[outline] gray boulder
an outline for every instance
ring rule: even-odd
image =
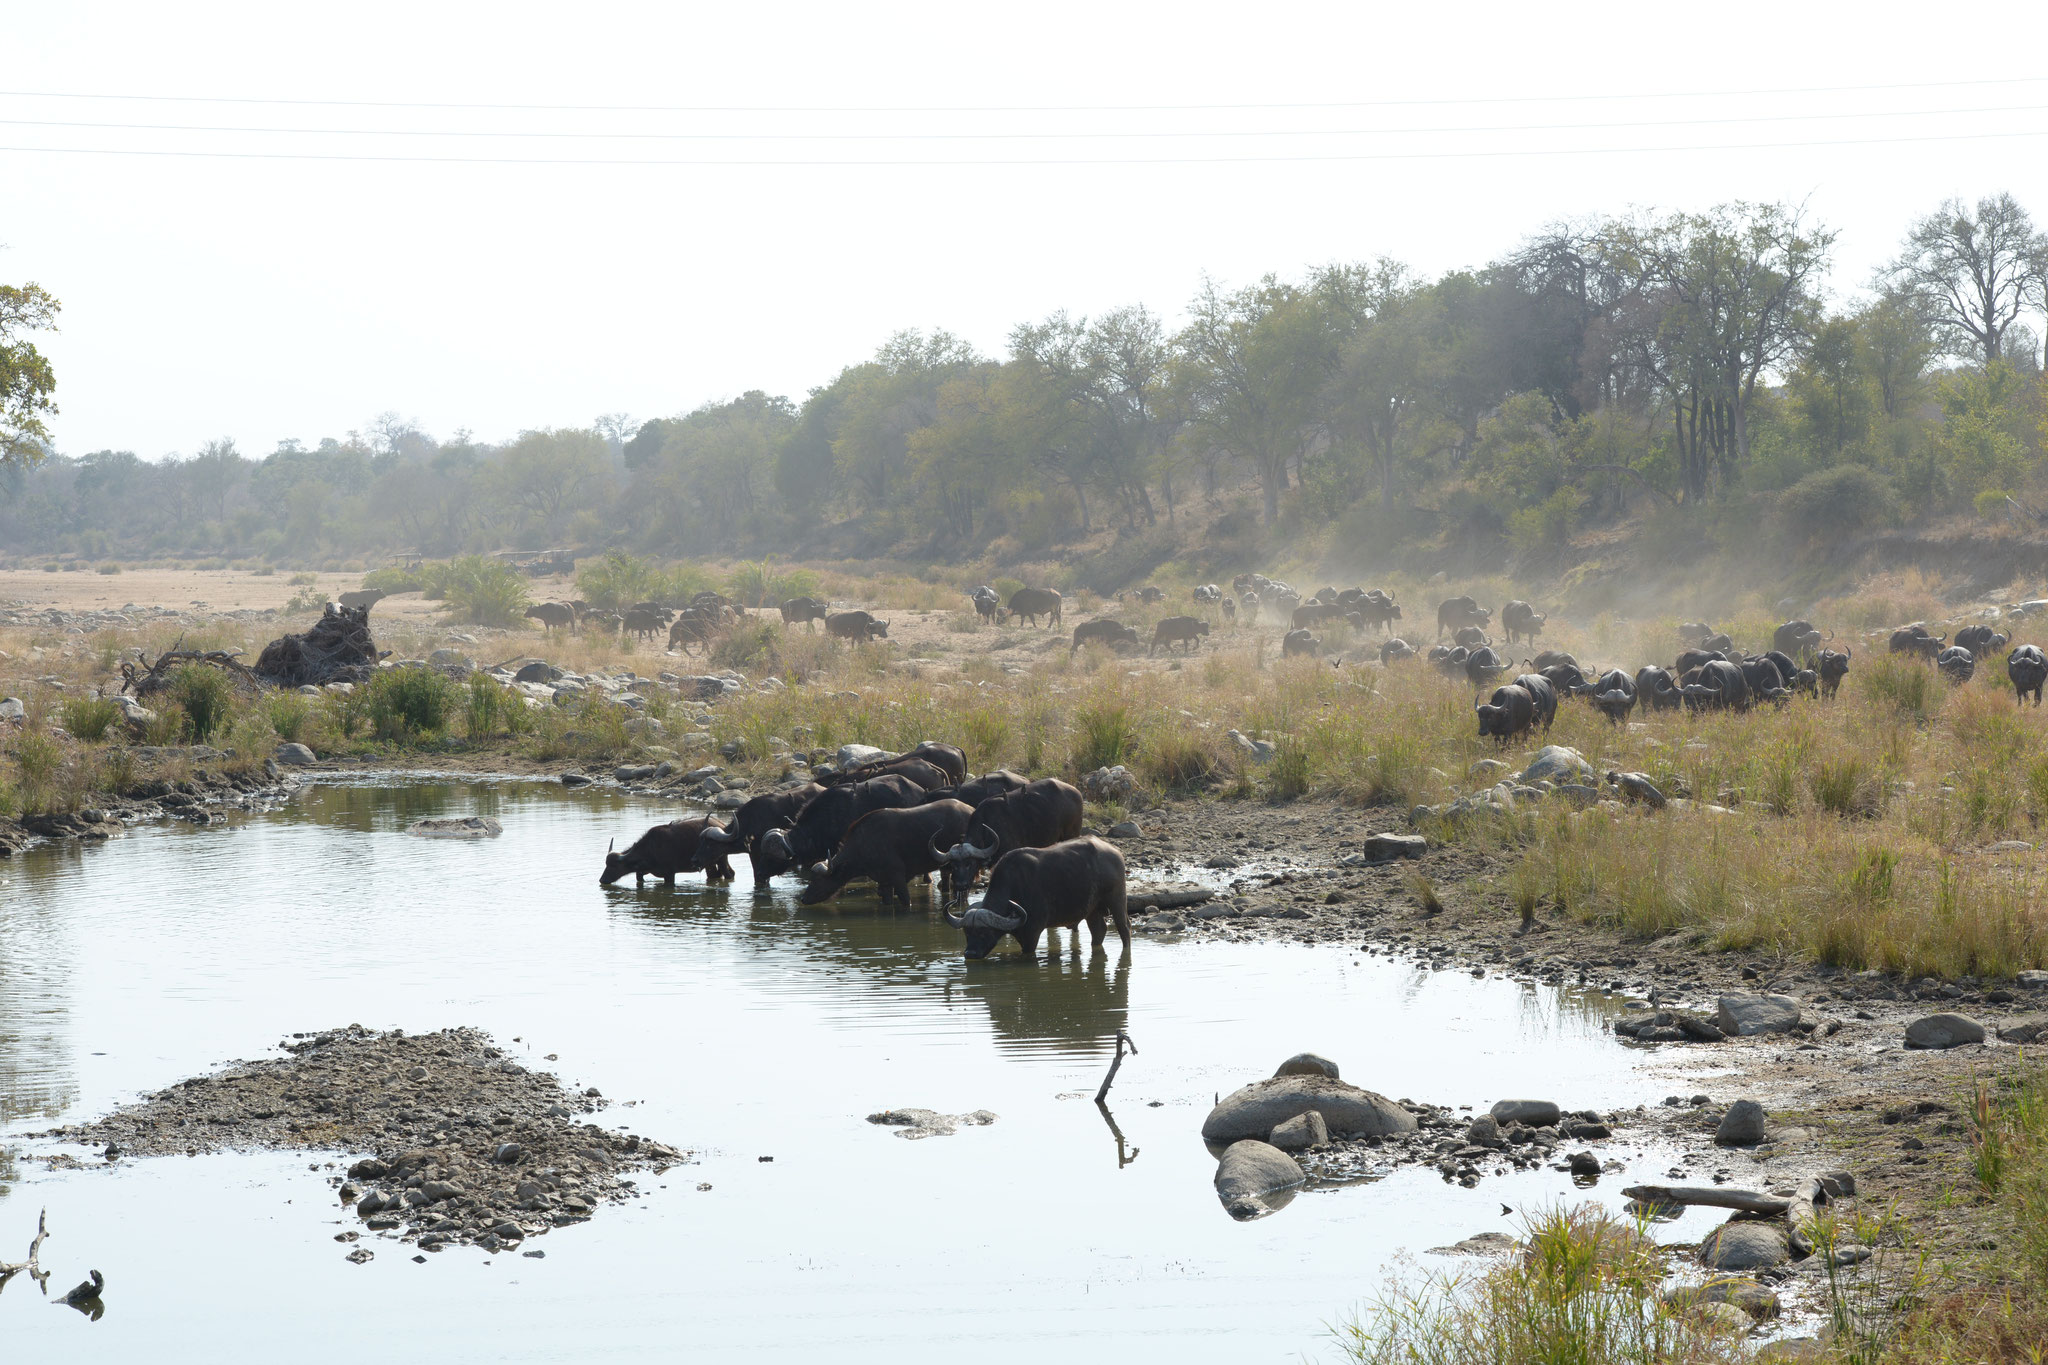
[[[840,747],[836,755],[836,765],[842,770],[891,756],[881,749],[870,745],[850,743]],[[719,683],[719,691],[723,691],[722,680],[713,679]]]
[[[1494,1149],[1500,1148],[1504,1142],[1498,1121],[1488,1113],[1475,1118],[1468,1127],[1466,1134],[1466,1142],[1470,1145]]]
[[[1715,1023],[1722,1033],[1731,1036],[1750,1036],[1791,1031],[1800,1021],[1801,1008],[1797,1000],[1783,995],[1744,994],[1720,996]]]
[[[1997,1032],[2000,1039],[2006,1042],[2027,1045],[2036,1044],[2048,1038],[2048,1017],[2020,1021],[1999,1027]]]
[[[1498,1125],[1504,1126],[1520,1123],[1530,1127],[1555,1126],[1561,1115],[1560,1105],[1549,1101],[1522,1099],[1505,1099],[1492,1104],[1489,1113]]]
[[[551,683],[563,677],[562,670],[542,661],[532,661],[522,666],[513,676],[514,683]]]
[[[1287,1201],[1274,1196],[1291,1196],[1307,1179],[1300,1166],[1286,1153],[1263,1141],[1244,1140],[1233,1143],[1221,1156],[1214,1180],[1219,1199],[1234,1219],[1246,1220],[1270,1214]]]
[[[1202,1137],[1211,1144],[1230,1143],[1249,1138],[1263,1138],[1282,1123],[1312,1110],[1320,1112],[1331,1133],[1385,1136],[1415,1131],[1418,1122],[1412,1113],[1381,1095],[1320,1075],[1285,1075],[1255,1082],[1220,1100],[1203,1123]]]
[[[1369,836],[1365,842],[1363,853],[1366,861],[1375,863],[1406,859],[1422,858],[1427,849],[1427,839],[1423,835],[1381,833]]]
[[[1083,776],[1081,788],[1086,799],[1100,803],[1127,801],[1136,789],[1135,779],[1123,765],[1099,768]]]
[[[1108,831],[1109,838],[1118,839],[1129,839],[1142,837],[1143,830],[1135,821],[1125,820],[1113,824]]]
[[[1327,1144],[1329,1140],[1327,1125],[1319,1112],[1311,1110],[1275,1127],[1269,1137],[1270,1144],[1283,1151],[1290,1152],[1306,1150]]]
[[[1314,1053],[1301,1053],[1288,1058],[1275,1070],[1274,1077],[1302,1075],[1319,1075],[1334,1080],[1340,1077],[1339,1066],[1335,1063]]]
[[[1542,780],[1558,784],[1570,782],[1587,783],[1593,779],[1593,771],[1580,752],[1567,746],[1551,745],[1540,749],[1520,775],[1520,782],[1531,786]]]
[[[1727,1270],[1751,1270],[1768,1268],[1786,1263],[1791,1257],[1786,1225],[1778,1221],[1742,1220],[1727,1223],[1716,1229],[1700,1244],[1699,1257],[1702,1264],[1712,1269]]]
[[[1981,1024],[1959,1015],[1944,1013],[1919,1018],[1907,1026],[1904,1045],[1911,1049],[1938,1050],[1985,1042],[1986,1032]]]
[[[2027,970],[2017,973],[2015,980],[2016,985],[2025,990],[2048,990],[2048,971],[2040,970]]]
[[[501,822],[489,817],[459,817],[428,818],[415,821],[408,829],[408,833],[422,837],[454,839],[479,839],[495,837],[503,833]]]
[[[1665,1291],[1661,1297],[1668,1307],[1681,1310],[1710,1303],[1733,1305],[1754,1321],[1761,1321],[1778,1318],[1781,1310],[1779,1298],[1774,1292],[1753,1280],[1735,1277],[1714,1279],[1704,1284],[1678,1286]]]
[[[1761,1105],[1751,1099],[1740,1099],[1731,1105],[1717,1126],[1714,1142],[1723,1146],[1755,1146],[1763,1141],[1765,1133],[1765,1113]]]
[[[19,698],[11,698],[0,699],[0,721],[8,721],[19,722],[25,720],[25,705]]]
[[[306,766],[317,762],[316,757],[310,748],[300,743],[289,742],[278,744],[272,756],[274,761],[281,765],[294,766]]]

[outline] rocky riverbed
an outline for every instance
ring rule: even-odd
[[[339,1202],[359,1215],[364,1230],[433,1250],[468,1244],[490,1251],[515,1248],[557,1226],[587,1221],[598,1207],[634,1196],[633,1171],[664,1171],[688,1155],[649,1138],[585,1122],[606,1103],[595,1089],[573,1094],[551,1075],[524,1067],[478,1030],[458,1028],[417,1035],[352,1027],[288,1038],[284,1055],[188,1079],[94,1122],[29,1135],[100,1150],[100,1162],[234,1150],[305,1150],[360,1156],[329,1181]],[[100,1164],[59,1151],[37,1158],[63,1167]],[[357,1246],[350,1259],[369,1260],[369,1248]],[[354,1243],[362,1234],[350,1229],[339,1238]]]

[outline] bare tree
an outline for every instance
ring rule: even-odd
[[[2048,267],[2048,236],[2036,230],[2027,212],[2009,193],[1981,198],[1973,209],[1958,199],[1946,200],[1937,211],[1913,224],[1899,257],[1882,273],[1881,282],[1893,291],[1911,296],[1923,308],[1941,343],[1952,354],[1992,361],[2004,355],[2006,337],[2028,307],[2039,304]]]

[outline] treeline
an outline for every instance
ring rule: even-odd
[[[956,558],[1035,553],[1113,528],[1209,526],[1222,514],[1288,533],[1331,525],[1385,548],[1432,538],[1496,549],[1560,546],[1581,526],[1651,504],[1680,511],[1765,498],[1793,530],[1838,533],[1912,514],[1963,512],[2034,517],[2047,513],[2041,345],[2048,239],[2007,194],[1969,203],[1951,201],[1909,226],[1894,260],[1851,298],[1830,295],[1833,232],[1792,206],[1732,204],[1701,214],[1647,215],[1551,226],[1487,267],[1425,279],[1390,259],[1337,265],[1233,289],[1205,282],[1177,326],[1140,304],[1081,319],[1063,313],[1013,329],[1002,357],[985,356],[946,332],[900,334],[800,402],[755,391],[672,418],[525,433],[504,444],[435,439],[389,413],[363,432],[249,459],[227,442],[158,462],[111,450],[7,469],[0,507],[0,552],[318,557],[618,545],[669,557],[804,548]]]

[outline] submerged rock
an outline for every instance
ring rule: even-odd
[[[492,817],[471,816],[467,817],[446,817],[421,819],[408,827],[408,833],[422,837],[453,839],[479,839],[496,837],[504,832],[501,823]]]
[[[980,1110],[956,1116],[921,1108],[904,1108],[877,1112],[867,1116],[867,1122],[896,1128],[894,1136],[908,1140],[918,1140],[930,1137],[954,1135],[961,1126],[987,1126],[997,1121],[998,1116],[990,1111]]]
[[[1489,1113],[1498,1125],[1506,1126],[1518,1123],[1533,1127],[1543,1127],[1555,1125],[1561,1117],[1561,1107],[1552,1101],[1522,1099],[1505,1099],[1492,1104]]]
[[[1255,1082],[1223,1098],[1210,1113],[1202,1126],[1202,1137],[1211,1144],[1231,1143],[1243,1139],[1264,1139],[1274,1128],[1308,1111],[1320,1111],[1331,1133],[1385,1136],[1415,1131],[1416,1116],[1384,1096],[1320,1075],[1286,1075]]]
[[[1287,1153],[1261,1140],[1243,1140],[1233,1143],[1221,1156],[1214,1181],[1218,1196],[1231,1216],[1242,1221],[1268,1215],[1286,1202],[1273,1196],[1289,1195],[1307,1181],[1304,1171]]]

